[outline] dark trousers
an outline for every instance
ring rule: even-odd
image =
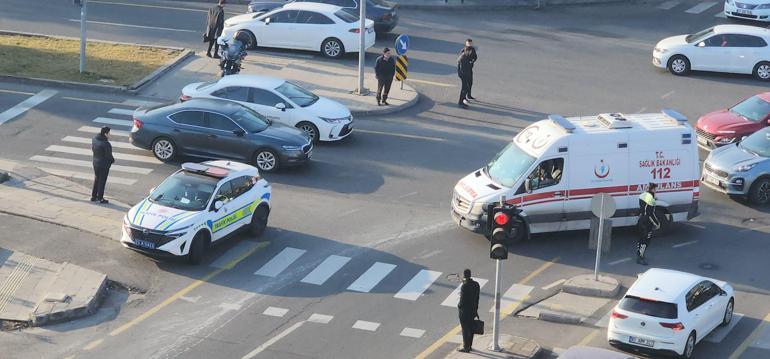
[[[95,175],[92,193],[91,197],[99,200],[103,199],[105,187],[109,172],[109,167],[94,167],[94,171]]]
[[[472,349],[473,338],[474,334],[473,333],[473,328],[474,322],[473,318],[468,319],[460,317],[460,322],[462,331],[463,343],[463,348],[468,349]]]
[[[646,249],[648,248],[654,229],[648,218],[640,218],[639,225],[639,229],[640,235],[639,239],[637,243],[637,257],[644,260]]]
[[[467,94],[465,95],[469,98],[472,97],[473,76],[473,72],[471,72],[468,76],[467,82],[468,82]]]
[[[215,38],[210,41],[209,42],[207,53],[208,54],[214,56],[218,56],[219,46],[217,42],[216,38]],[[214,54],[211,54],[212,45],[214,48]]]
[[[461,84],[461,88],[460,97],[458,103],[463,105],[463,101],[466,99],[470,92],[470,82],[472,78],[472,76],[464,75],[460,76]]]
[[[392,78],[388,79],[384,79],[386,80],[378,79],[378,81],[376,97],[379,103],[380,100],[384,101],[387,101],[388,96],[393,80]]]

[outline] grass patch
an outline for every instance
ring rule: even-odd
[[[129,85],[143,78],[182,53],[178,50],[164,49],[131,45],[88,42],[86,50],[86,73],[79,74],[79,58],[80,44],[79,40],[59,39],[50,37],[0,34],[0,74],[16,76],[123,86]]]

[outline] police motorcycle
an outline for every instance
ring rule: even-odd
[[[229,40],[222,36],[217,39],[218,44],[220,47],[219,54],[221,58],[219,66],[222,71],[221,73],[221,77],[228,75],[238,74],[242,67],[242,60],[247,56],[247,52],[245,50],[245,44],[247,43],[247,39],[241,38],[247,35],[240,33],[238,33],[234,38]]]

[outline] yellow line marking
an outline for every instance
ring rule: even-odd
[[[730,359],[738,359],[748,348],[756,339],[762,330],[767,326],[770,321],[770,314],[769,312],[765,318],[764,318],[762,323],[746,338],[729,358]]]
[[[89,99],[82,98],[68,97],[62,97],[62,99],[77,101],[87,102],[100,103],[114,105],[127,106],[129,106],[124,103],[108,101]]]
[[[410,82],[414,82],[421,83],[438,86],[445,87],[456,87],[456,85],[443,83],[435,82],[430,81],[413,79],[409,79]]]
[[[99,339],[91,342],[84,347],[83,346],[83,350],[88,351],[89,351],[95,348],[105,341],[103,340],[105,339]]]
[[[221,268],[214,271],[177,292],[152,308],[109,333],[109,335],[113,337],[119,335],[134,326],[140,323],[155,314],[162,309],[201,285],[207,282],[226,270],[231,269],[238,263],[258,250],[264,248],[269,245],[270,242],[260,242],[253,248],[227,264]]]
[[[575,345],[579,346],[583,346],[586,345],[592,340],[599,334],[599,330],[595,329],[585,337],[578,343]]]
[[[35,95],[35,93],[19,91],[9,90],[0,89],[0,92],[4,93],[8,93],[26,95]]]
[[[432,344],[421,353],[416,356],[415,359],[423,359],[427,357],[453,337],[459,333],[461,329],[461,325],[458,325],[445,334],[445,335]],[[521,285],[525,284],[548,268],[560,259],[559,257],[555,257],[550,261],[545,263],[517,283]],[[513,312],[521,303],[521,300],[508,306],[505,310],[501,310],[501,315],[500,319],[501,321]]]

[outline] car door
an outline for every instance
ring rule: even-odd
[[[296,30],[298,34],[302,34],[298,40],[298,48],[309,50],[318,50],[323,42],[329,34],[332,27],[335,23],[334,21],[321,13],[310,11],[300,11],[297,19]]]
[[[223,158],[229,158],[241,160],[248,160],[251,155],[252,147],[250,142],[245,135],[246,131],[244,130],[232,120],[228,117],[222,114],[213,112],[205,112],[206,126],[211,130],[207,136],[207,146],[212,156]]]
[[[234,222],[233,227],[240,228],[249,224],[251,216],[255,207],[254,203],[255,197],[251,191],[254,186],[254,181],[252,177],[248,176],[244,176],[233,179],[231,184],[233,195],[231,215]]]
[[[214,97],[234,101],[239,103],[243,105],[248,105],[249,97],[249,87],[236,86],[229,86],[213,91],[210,95]]]
[[[721,289],[714,283],[710,281],[704,281],[703,284],[704,288],[702,301],[703,300],[708,321],[707,322],[708,326],[707,330],[710,331],[717,327],[721,322],[723,318],[724,310],[726,303],[722,303]]]
[[[223,182],[217,190],[210,208],[209,208],[207,224],[211,232],[211,238],[212,242],[220,239],[233,232],[237,227],[234,223],[232,212],[237,208],[235,203],[233,203],[234,195],[232,188],[232,179],[231,181]],[[219,210],[215,210],[215,203],[220,200],[223,204]]]
[[[521,205],[522,210],[526,213],[532,233],[558,231],[566,224],[565,218],[564,207],[567,196],[568,183],[565,171],[565,157],[555,157],[542,160],[529,175],[522,186],[517,190],[516,195],[524,194]]]
[[[296,108],[286,100],[269,90],[253,87],[251,90],[251,97],[249,103],[249,107],[250,107],[270,120],[290,126],[295,126],[299,121],[295,119],[293,115],[296,112]],[[278,104],[282,104],[285,108],[281,109],[277,108]]]
[[[761,37],[749,35],[736,34],[738,35],[731,35],[734,39],[730,46],[734,49],[732,60],[734,64],[733,67],[733,71],[739,73],[752,74],[755,65],[761,61],[764,61],[763,53],[767,51],[767,43]]]
[[[689,313],[691,323],[683,323],[686,327],[690,326],[698,333],[708,333],[710,324],[710,320],[705,302],[706,295],[704,293],[705,287],[704,282],[699,282],[689,290],[686,299],[686,306]],[[698,338],[702,338],[704,336],[699,335]]]
[[[207,152],[207,139],[208,131],[205,126],[204,113],[200,111],[188,110],[184,110],[167,116],[174,124],[169,135],[176,145],[180,148],[181,152],[191,155],[198,156]]]
[[[285,10],[274,13],[269,18],[269,24],[266,20],[262,31],[264,40],[258,39],[260,46],[265,41],[266,46],[286,48],[296,48],[298,40],[301,35],[296,33],[296,23],[299,10]]]
[[[716,34],[697,44],[690,59],[691,69],[696,70],[714,71],[727,72],[732,71],[730,61],[732,50],[728,47],[729,43],[727,36],[729,34]]]

